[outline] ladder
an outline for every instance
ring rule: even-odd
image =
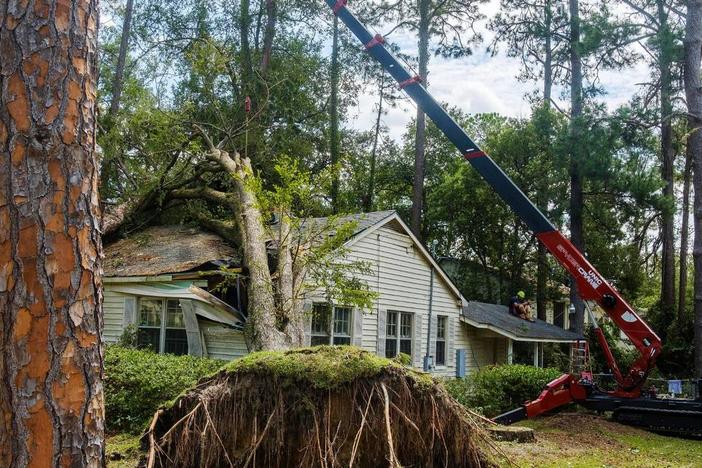
[[[592,379],[592,370],[590,360],[589,344],[587,340],[578,340],[571,345],[570,352],[570,373],[574,375],[579,375],[583,377],[588,377],[588,381]]]

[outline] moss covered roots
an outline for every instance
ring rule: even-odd
[[[483,435],[464,410],[427,376],[407,369],[398,364],[352,347],[323,347],[280,352],[255,353],[230,364],[213,377],[202,380],[197,386],[157,412],[143,440],[148,450],[147,467],[218,467],[275,466],[279,467],[318,466],[328,467],[343,466],[484,466],[490,464],[481,448]]]

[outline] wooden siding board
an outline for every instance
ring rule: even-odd
[[[121,336],[123,329],[124,307],[124,299],[126,295],[109,290],[111,289],[106,285],[104,290],[103,311],[103,340],[107,343],[115,343]]]
[[[378,310],[397,310],[416,314],[415,325],[415,337],[419,337],[419,343],[413,347],[420,354],[413,359],[413,365],[421,368],[427,349],[426,337],[428,322],[428,307],[430,272],[430,265],[414,247],[410,238],[387,227],[382,227],[372,234],[353,244],[348,255],[349,259],[369,262],[374,273],[378,271],[378,258],[380,262],[379,272],[380,276],[379,298],[374,308],[373,315]],[[449,316],[457,323],[459,312],[458,299],[437,274],[434,285],[432,313]],[[378,318],[374,320],[364,320],[363,348],[374,352],[378,351]],[[434,370],[436,375],[455,376],[455,355],[447,355],[447,366]],[[462,327],[454,326],[453,348],[466,347],[458,345],[464,340],[460,335]],[[378,279],[375,275],[364,275],[364,279],[374,291],[378,284]]]
[[[228,361],[241,357],[249,353],[248,352],[242,332],[205,320],[199,320],[199,324],[205,341],[205,348],[209,357],[215,359],[220,359]]]

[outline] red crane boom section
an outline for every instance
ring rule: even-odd
[[[602,332],[598,329],[598,338],[604,350],[607,361],[617,380],[618,388],[613,394],[624,397],[634,397],[639,395],[641,387],[661,350],[661,341],[655,333],[566,237],[561,234],[519,188],[486,153],[481,150],[478,146],[427,91],[418,77],[411,75],[386,47],[382,36],[371,34],[346,6],[346,0],[325,0],[328,5],[365,47],[366,51],[377,60],[399,85],[455,146],[461,154],[496,192],[529,227],[539,239],[576,281],[578,293],[583,300],[596,302],[626,335],[641,354],[629,371],[621,374]],[[536,412],[539,406],[561,405],[568,392],[571,400],[578,399],[584,391],[576,376],[565,375],[549,385],[551,394],[550,401],[534,400],[532,408]]]

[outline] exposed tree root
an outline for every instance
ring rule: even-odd
[[[395,365],[388,365],[373,376],[365,375],[331,388],[321,388],[301,374],[294,379],[264,369],[226,370],[204,381],[176,401],[171,407],[158,412],[143,439],[148,454],[147,467],[232,467],[265,466],[288,467],[413,466],[432,467],[491,466],[483,450],[484,435],[465,410],[447,395],[441,386],[417,378],[415,374]]]

